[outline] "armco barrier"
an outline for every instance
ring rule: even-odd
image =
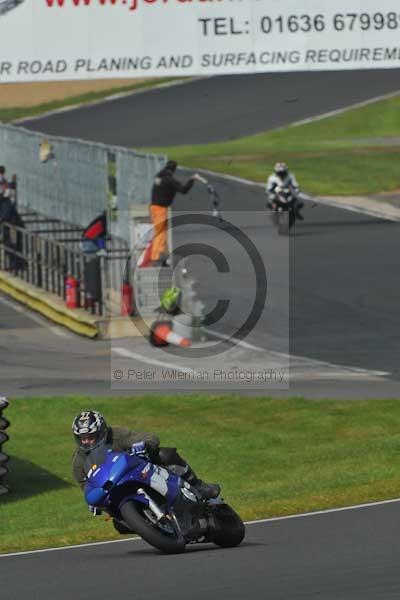
[[[10,423],[3,415],[3,411],[7,408],[9,404],[8,400],[4,397],[0,397],[0,495],[8,492],[9,490],[5,484],[4,480],[8,473],[8,464],[9,458],[7,454],[3,452],[2,445],[8,441],[9,437],[5,431],[9,427]]]

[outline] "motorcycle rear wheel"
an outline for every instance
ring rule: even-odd
[[[217,521],[220,528],[220,530],[213,535],[212,540],[218,546],[226,548],[238,546],[243,540],[245,536],[245,526],[240,516],[228,505],[226,504],[215,507],[213,514]]]
[[[173,530],[173,535],[169,534],[150,521],[142,511],[132,501],[128,501],[121,507],[120,511],[123,518],[127,525],[148,543],[166,554],[182,553],[185,549],[185,541],[181,533],[178,531],[173,522],[170,523]]]

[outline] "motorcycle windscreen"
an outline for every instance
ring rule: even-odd
[[[99,461],[93,463],[87,473],[87,482],[85,488],[85,497],[88,504],[97,505],[104,501],[110,489],[109,484],[118,484],[127,472],[146,463],[141,458],[129,455],[125,453],[118,453],[104,447],[99,447],[88,456],[89,461]],[[107,489],[104,488],[107,483]]]
[[[105,445],[101,445],[90,453],[87,458],[84,466],[87,479],[84,492],[86,502],[90,505],[95,506],[101,505],[106,497],[108,493],[102,488],[108,479],[109,473],[112,466],[111,450],[110,452]]]
[[[123,453],[113,453],[112,466],[109,475],[109,480],[113,483],[118,483],[124,476],[127,472],[147,464],[147,461],[140,457]]]
[[[92,476],[93,471],[97,470],[97,466],[104,464],[107,460],[109,454],[109,450],[106,444],[102,443],[87,455],[84,465],[84,469],[86,477]]]

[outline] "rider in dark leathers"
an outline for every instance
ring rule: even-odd
[[[107,425],[102,415],[96,411],[83,411],[74,419],[72,429],[77,446],[72,459],[72,475],[83,491],[86,480],[85,463],[90,452],[103,443],[116,452],[128,452],[140,442],[144,442],[145,450],[151,461],[155,464],[166,467],[182,478],[197,489],[205,499],[218,497],[221,487],[217,484],[208,484],[198,478],[191,467],[179,454],[176,448],[170,447],[160,447],[160,439],[152,433],[131,430],[125,427],[112,427]],[[131,533],[114,518],[114,526],[121,533]]]

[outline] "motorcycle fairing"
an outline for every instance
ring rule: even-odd
[[[124,453],[113,452],[109,449],[100,457],[103,462],[99,465],[93,464],[87,474],[87,482],[85,488],[85,498],[87,503],[93,506],[105,505],[108,500],[109,493],[112,487],[134,482],[150,487],[166,498],[168,506],[172,505],[180,492],[181,484],[181,478],[163,468],[153,464],[141,457]],[[148,505],[146,497],[138,492],[125,496],[123,502],[132,499]]]

